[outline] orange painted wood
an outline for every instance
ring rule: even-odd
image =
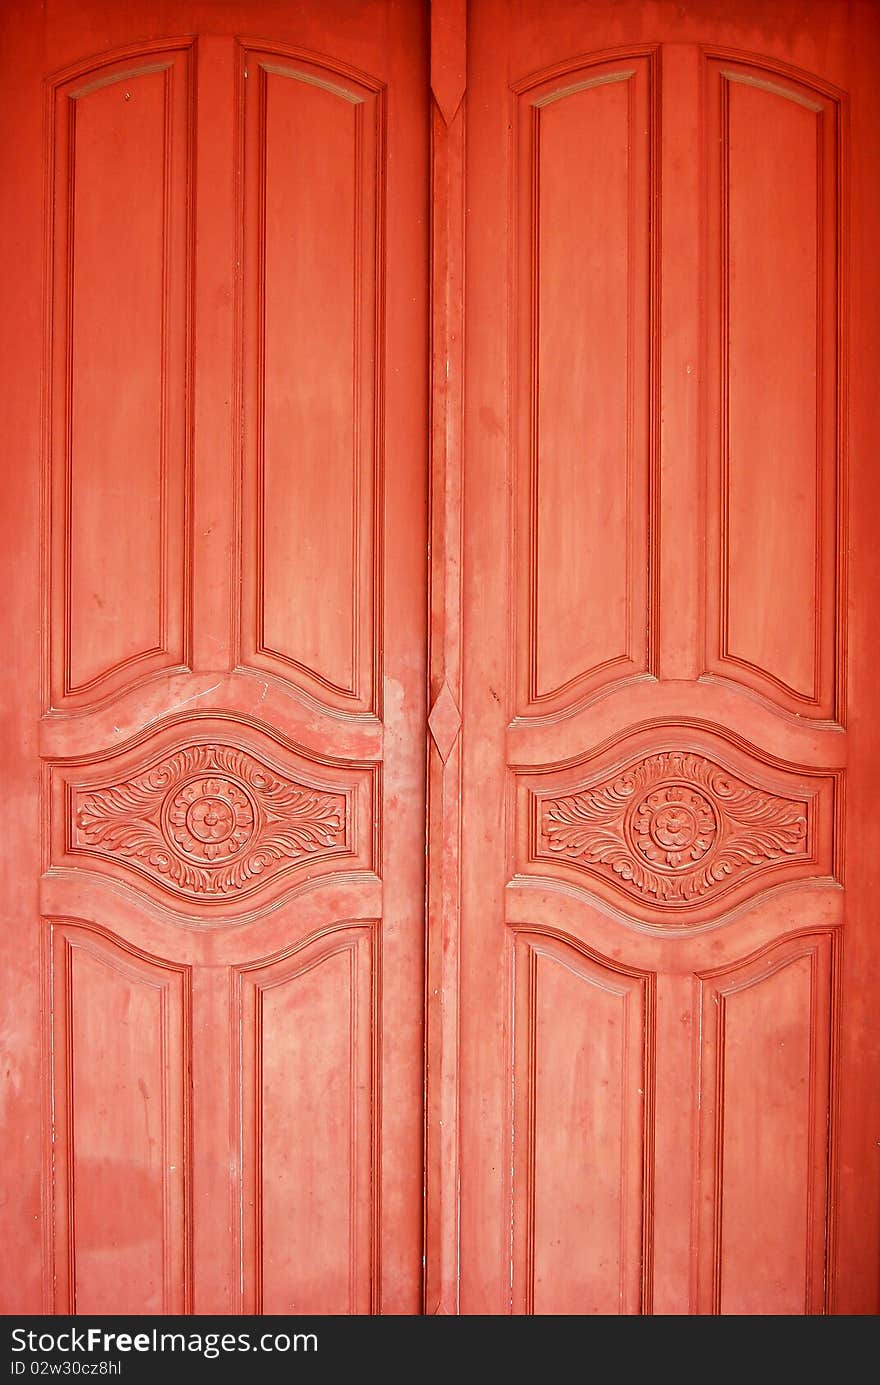
[[[880,502],[869,436],[879,280],[872,248],[878,191],[866,154],[878,134],[874,85],[880,46],[876,7],[828,3],[815,24],[795,4],[529,3],[477,0],[469,7],[460,978],[460,1306],[463,1313],[868,1313],[880,1307],[877,980],[877,860],[871,796],[879,768],[877,667],[869,633],[879,574],[868,532]]]
[[[0,20],[9,62],[0,149],[11,212],[2,222],[3,469],[5,862],[0,1038],[3,1138],[1,1307],[8,1312],[851,1314],[880,1310],[880,954],[876,620],[880,581],[873,399],[880,344],[876,87],[880,33],[876,5],[830,0],[818,18],[794,0],[672,6],[664,0],[436,0],[432,3],[193,0],[178,6],[23,2]]]
[[[16,133],[2,145],[19,282],[9,284],[16,328],[2,355],[16,402],[6,416],[4,539],[17,574],[3,649],[21,651],[8,664],[3,780],[16,804],[4,926],[4,1167],[2,1307],[9,1312],[417,1313],[422,1303],[428,380],[427,273],[427,16],[421,5],[182,5],[145,4],[84,4],[4,10],[4,38],[20,55],[5,111]]]
[[[431,64],[432,116],[431,137],[431,417],[429,698],[427,753],[427,847],[425,1253],[424,1309],[427,1314],[456,1314],[459,1310],[460,1247],[459,1240],[459,1023],[462,767],[461,725],[462,677],[462,553],[464,336],[465,156],[467,99],[464,94],[466,33],[464,4],[459,0],[432,3]]]

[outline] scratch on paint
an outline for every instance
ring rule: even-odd
[[[220,681],[208,688],[198,693],[194,694],[171,706],[149,719],[143,724],[144,728],[156,722],[165,718],[185,706],[194,701],[207,696],[218,689],[221,685],[223,680]]]

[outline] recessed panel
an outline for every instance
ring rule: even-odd
[[[647,980],[604,966],[555,938],[520,935],[515,944],[515,1137],[514,1264],[516,1311],[540,1314],[614,1314],[640,1311],[641,1296]]]
[[[372,1136],[371,1051],[372,1019],[372,927],[363,925],[338,931],[288,957],[240,973],[245,1130],[251,1132],[243,1158],[248,1225],[245,1229],[243,1276],[245,1310],[273,1314],[369,1312],[371,1308],[372,1226],[371,1199]]]
[[[838,424],[838,158],[836,105],[821,94],[744,70],[713,70],[713,112],[719,123],[717,181],[712,191],[720,251],[720,277],[712,310],[719,313],[720,507],[719,593],[710,579],[710,606],[718,608],[720,645],[711,666],[755,686],[783,705],[833,713],[838,614],[836,609]]]
[[[702,1185],[706,1193],[701,1244],[701,1311],[743,1315],[756,1314],[796,1315],[822,1311],[825,1291],[825,1220],[829,1127],[829,1053],[832,995],[832,939],[818,934],[775,946],[751,963],[703,981]]]
[[[94,700],[160,667],[185,663],[184,488],[186,453],[188,121],[188,73],[185,55],[145,53],[143,63],[126,70],[94,71],[57,91],[55,118],[55,200],[50,232],[54,269],[52,323],[53,617],[53,696],[56,702]]]
[[[244,574],[243,654],[328,703],[354,709],[372,706],[377,555],[373,509],[376,495],[377,381],[380,368],[378,226],[379,103],[376,93],[321,69],[267,60],[247,57],[245,227],[248,268],[245,309],[249,347],[247,370],[246,563],[257,568]]]
[[[54,986],[53,1039],[55,1138],[55,1268],[59,1313],[183,1313],[188,1301],[186,1188],[188,1176],[187,1095],[189,1088],[188,969],[163,965],[93,928],[54,925],[52,945]]]
[[[529,703],[548,711],[567,706],[598,685],[644,669],[648,655],[649,378],[650,268],[650,91],[648,62],[642,58],[617,69],[570,74],[520,97],[518,330],[520,335],[518,391],[520,499],[525,550],[518,565],[521,612],[528,632],[524,691]]]

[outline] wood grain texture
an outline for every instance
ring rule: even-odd
[[[782,0],[770,17],[751,3],[671,11],[653,3],[551,5],[478,0],[469,8],[467,315],[461,978],[461,1307],[466,1313],[538,1312],[543,1281],[523,1290],[541,1253],[514,1219],[528,1202],[507,1186],[507,1112],[523,1103],[517,1015],[535,1006],[504,969],[514,934],[539,930],[615,967],[655,978],[651,1181],[644,1184],[643,1277],[636,1311],[666,1314],[841,1311],[841,1303],[876,1303],[876,1220],[857,1227],[858,1184],[873,1209],[877,1181],[865,1078],[878,1053],[850,946],[864,978],[874,976],[869,853],[854,822],[854,784],[869,837],[868,792],[877,761],[875,718],[852,702],[853,614],[874,589],[876,562],[851,544],[852,409],[865,421],[868,377],[854,375],[852,246],[859,240],[862,281],[876,295],[876,273],[859,208],[873,205],[854,151],[877,122],[855,36],[875,33],[868,9],[829,4],[818,27]],[[571,1071],[559,1058],[557,1096],[523,1116],[534,1150],[555,1149],[544,1224],[560,1218],[582,1171],[576,1153],[558,1151],[557,1112],[572,1111]],[[702,1203],[714,1174],[704,1126],[710,1104],[725,1138],[716,1241],[707,1243]],[[728,1029],[717,1087],[708,1028],[729,978]],[[568,972],[546,1014],[578,1034]],[[598,1289],[584,1280],[564,1311],[585,1311]],[[876,513],[869,462],[862,460],[861,503]],[[862,698],[871,701],[867,655],[856,655]],[[851,1004],[861,1040],[847,1041],[845,1016]],[[509,1245],[523,1248],[510,1276]],[[580,1245],[567,1256],[576,1281]]]
[[[382,83],[343,68],[319,65],[301,53],[243,50],[243,214],[246,281],[243,348],[245,426],[242,564],[241,660],[290,681],[324,704],[353,711],[375,711],[379,685],[378,616],[382,587],[382,537],[376,525],[381,506],[383,376],[385,119]]]
[[[3,1110],[17,1131],[7,1146],[22,1213],[0,1201],[5,1230],[22,1235],[23,1272],[0,1274],[0,1301],[11,1309],[241,1312],[243,1264],[253,1298],[256,1270],[242,1255],[241,1166],[241,1061],[235,978],[348,926],[358,961],[333,956],[265,997],[265,1104],[272,1112],[261,1163],[267,1206],[264,1299],[273,1306],[302,1291],[283,1244],[292,1207],[304,1246],[325,1236],[285,1181],[291,1149],[318,1165],[321,1155],[290,1101],[284,1063],[293,1053],[318,1126],[319,1087],[354,1044],[349,1084],[354,1124],[334,1102],[328,1260],[308,1288],[314,1310],[417,1312],[422,1292],[425,723],[426,719],[427,349],[427,247],[427,11],[422,6],[240,6],[178,10],[139,0],[138,8],[50,8],[1,18],[24,64],[19,125],[30,176],[16,168],[17,207],[30,244],[46,249],[44,302],[37,254],[18,256],[28,283],[18,373],[4,345],[4,365],[20,389],[16,544],[20,667],[4,755],[21,809],[21,878],[13,912],[32,921],[3,956],[21,991],[1,1051],[13,1084]],[[31,1068],[70,1051],[78,1073],[71,1089],[75,1204],[58,1197],[52,1104],[68,1098]],[[73,920],[93,942],[73,948],[73,1049],[39,919]],[[186,1215],[156,1181],[164,1163],[177,1170],[179,1138],[185,1139]],[[347,1166],[356,1125],[358,1143],[342,1235],[335,1176]],[[168,1107],[167,1139],[144,1121],[144,1100]],[[120,1096],[117,1126],[99,1092],[102,1066]],[[180,1082],[190,1104],[183,1138],[174,1122]],[[319,1029],[325,1067],[301,1037]],[[185,984],[187,1032],[173,1018]]]
[[[87,705],[163,669],[187,665],[191,600],[188,584],[189,362],[190,225],[192,142],[190,47],[161,44],[139,48],[118,61],[104,60],[59,77],[52,85],[48,163],[53,189],[46,235],[50,277],[47,422],[50,507],[46,511],[47,547],[52,556],[50,619],[46,624],[48,694],[55,706]],[[111,188],[104,173],[109,164],[118,170]]]
[[[707,62],[710,201],[709,316],[711,418],[721,422],[711,441],[718,448],[720,475],[709,479],[709,558],[719,562],[718,586],[710,579],[708,670],[745,682],[785,708],[832,719],[843,715],[839,684],[845,662],[844,613],[840,600],[843,460],[841,429],[840,315],[845,305],[843,279],[841,93],[782,68],[711,60]]]
[[[702,1033],[701,1088],[699,1307],[700,1312],[744,1314],[799,1314],[825,1311],[828,1270],[830,1063],[836,984],[836,946],[830,934],[805,934],[765,950],[742,965],[701,978]]]
[[[879,28],[873,0],[669,5],[666,0],[321,0],[131,0],[0,7],[5,73],[0,163],[10,206],[0,225],[4,589],[2,727],[9,888],[0,903],[0,1110],[4,1131],[0,1304],[5,1311],[460,1313],[872,1314],[880,1307],[880,956],[876,611],[880,602],[880,500],[875,453],[880,267],[876,251]]]
[[[241,1130],[248,1133],[240,1153],[242,1173],[242,1311],[247,1313],[374,1312],[378,1270],[377,1216],[375,1047],[379,1041],[373,928],[337,926],[316,940],[238,972],[234,983],[241,1038]],[[301,1132],[291,1143],[291,1129]]]
[[[514,945],[514,1062],[513,1311],[534,1314],[611,1314],[641,1312],[644,1292],[645,1175],[652,1151],[645,1113],[652,1107],[653,1055],[653,977],[629,974],[582,950],[555,933],[516,931]]]
[[[431,76],[434,105],[431,112],[431,408],[429,610],[429,740],[427,746],[427,935],[426,939],[424,1311],[430,1314],[458,1313],[460,1305],[460,986],[462,755],[461,730],[463,619],[464,382],[465,376],[464,303],[465,279],[465,170],[467,99],[464,93],[466,45],[466,6],[457,0],[443,0],[431,6]]]
[[[190,1069],[191,991],[189,967],[170,964],[127,945],[105,929],[72,922],[45,923],[53,982],[51,1022],[53,1139],[55,1154],[53,1188],[54,1222],[52,1245],[56,1289],[54,1311],[62,1313],[179,1313],[192,1310]]]
[[[651,55],[635,54],[631,60],[601,61],[534,77],[517,89],[517,271],[516,292],[519,519],[523,535],[516,561],[524,656],[517,711],[546,714],[568,708],[599,687],[646,672],[651,665],[650,626],[654,572],[651,520],[655,500],[652,327],[656,316],[653,231],[656,161],[656,82]]]

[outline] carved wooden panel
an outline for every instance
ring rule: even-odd
[[[260,1313],[371,1312],[376,1254],[373,1149],[375,1109],[373,1044],[379,1040],[374,1012],[373,926],[364,924],[328,930],[320,939],[294,951],[242,969],[237,973],[237,1003],[240,1008],[242,1129],[247,1133],[241,1152],[243,1187],[244,1311]]]
[[[836,943],[830,933],[795,936],[767,948],[742,964],[702,976],[699,1312],[745,1314],[800,1314],[824,1311],[825,1295],[831,1072]]]
[[[183,1313],[190,1308],[190,990],[189,967],[169,964],[138,950],[98,927],[65,923],[46,924],[52,992],[51,1016],[55,1311],[63,1313]]]
[[[243,54],[246,77],[244,127],[244,395],[246,424],[243,509],[241,659],[291,681],[323,703],[349,710],[374,709],[382,551],[375,526],[381,502],[384,113],[381,87],[342,68],[324,67],[288,55],[249,51]]]
[[[187,665],[189,613],[188,428],[188,301],[190,292],[191,110],[189,49],[164,45],[144,49],[123,62],[97,64],[55,85],[50,154],[53,184],[47,231],[51,286],[47,332],[51,508],[47,512],[47,551],[51,556],[51,597],[46,628],[49,692],[56,707],[93,702],[159,669]]]
[[[231,725],[218,721],[214,732],[164,734],[161,750],[145,743],[116,758],[112,770],[103,758],[95,768],[65,763],[53,766],[53,850],[55,863],[85,864],[136,883],[150,882],[172,906],[176,901],[229,907],[291,875],[302,882],[333,869],[367,867],[375,862],[372,810],[375,771],[366,767],[334,769],[280,753],[273,739],[254,736],[254,749],[243,748]]]
[[[645,1177],[650,1151],[645,1115],[652,1076],[653,978],[618,968],[551,934],[516,932],[514,947],[514,1155],[513,1262],[515,1311],[540,1314],[602,1314],[638,1312],[642,1302]]]
[[[596,886],[621,908],[634,905],[662,912],[663,921],[672,925],[688,923],[691,910],[710,911],[784,880],[833,875],[835,777],[768,765],[762,756],[751,761],[719,738],[714,743],[658,728],[659,734],[642,736],[650,753],[618,747],[565,771],[545,770],[520,776],[518,868]]]
[[[844,611],[840,590],[845,543],[838,530],[845,514],[842,503],[842,178],[839,100],[824,88],[793,80],[784,70],[719,61],[708,63],[709,237],[709,382],[714,452],[709,491],[708,669],[747,684],[793,712],[840,719]]]
[[[542,714],[569,707],[595,688],[648,669],[653,574],[651,527],[654,485],[650,327],[654,316],[652,217],[656,152],[652,58],[642,56],[565,71],[519,88],[517,99],[516,395],[520,540],[515,566],[520,636],[519,709]]]

